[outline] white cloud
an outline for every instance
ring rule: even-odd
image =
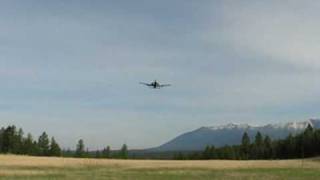
[[[232,49],[238,53],[245,54],[267,59],[281,61],[299,66],[305,66],[309,68],[320,68],[320,38],[319,34],[320,30],[319,15],[318,11],[320,3],[315,1],[273,1],[255,2],[247,3],[243,2],[239,3],[232,1],[232,3],[226,1],[222,7],[222,23],[218,25],[221,32],[215,34],[213,30],[207,34],[212,41],[218,37]],[[217,28],[215,23],[213,29]]]

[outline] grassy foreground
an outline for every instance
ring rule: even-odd
[[[226,161],[222,160],[200,161],[169,161],[147,160],[107,160],[85,159],[63,158],[31,157],[26,156],[0,155],[0,179],[52,179],[117,179],[139,180],[178,179],[269,179],[320,179],[320,161],[313,159],[303,160],[305,161],[297,160],[265,161]]]

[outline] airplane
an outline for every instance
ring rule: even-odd
[[[156,80],[150,83],[146,83],[142,82],[139,83],[147,86],[148,86],[154,89],[159,89],[163,87],[171,86],[171,84],[159,84]]]

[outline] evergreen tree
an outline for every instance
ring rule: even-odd
[[[263,158],[266,159],[272,159],[272,146],[270,137],[267,135],[266,135],[264,139],[264,154]]]
[[[281,156],[284,158],[292,158],[296,157],[297,153],[296,145],[297,145],[295,138],[296,139],[291,133],[290,133],[288,137],[285,139],[285,143],[284,148],[287,150],[283,150],[286,152]]]
[[[102,153],[102,157],[105,158],[110,158],[111,156],[111,151],[110,146],[107,146],[107,147],[103,149]]]
[[[203,152],[202,157],[203,155],[203,159],[207,160],[210,159],[211,155],[211,148],[208,144]]]
[[[39,149],[38,143],[35,139],[33,142],[33,154],[31,155],[37,155],[41,154],[40,147]]]
[[[251,157],[254,159],[259,159],[263,158],[264,145],[263,144],[263,138],[260,132],[258,131],[255,137],[255,139],[252,149],[251,153],[252,151]]]
[[[315,141],[314,145],[314,149],[317,155],[319,155],[320,153],[320,130],[318,129],[314,131],[314,141]]]
[[[60,147],[55,140],[53,136],[51,139],[50,149],[49,150],[49,155],[52,156],[61,156],[61,149]]]
[[[221,156],[220,159],[235,159],[236,157],[235,158],[235,153],[233,147],[227,145],[221,148],[221,154],[220,152]]]
[[[15,152],[15,153],[19,154],[23,154],[23,149],[22,144],[23,146],[23,139],[24,141],[23,137],[24,133],[22,129],[23,128],[19,128],[18,133],[16,137],[17,145]]]
[[[310,157],[314,155],[314,139],[313,141],[314,134],[313,136],[314,132],[312,127],[309,123],[308,125],[304,132],[303,133],[303,140],[302,138],[303,144],[305,157]]]
[[[28,133],[26,138],[25,136],[24,138],[24,133],[22,128],[21,128],[17,131],[16,127],[14,125],[10,125],[5,128],[3,126],[0,130],[0,153],[11,153],[16,154],[37,155],[41,155],[45,156],[49,155],[49,141],[48,136],[45,132],[41,134],[41,135],[38,140],[38,142],[33,140],[32,134]]]
[[[8,126],[4,131],[2,136],[2,152],[7,153],[16,153],[18,148],[18,141],[16,128],[13,124],[12,126]]]
[[[121,148],[119,156],[121,157],[119,158],[126,159],[128,158],[128,152],[127,145],[125,144],[123,144],[122,148]]]
[[[217,150],[215,146],[211,146],[210,149],[209,153],[210,151],[210,159],[217,159],[218,157]]]
[[[78,157],[84,157],[85,155],[85,147],[84,143],[82,139],[81,138],[78,142],[76,149],[76,151],[75,156]]]
[[[5,129],[2,127],[0,130],[0,153],[4,152],[3,151],[3,136]]]
[[[22,154],[33,155],[37,154],[36,153],[36,148],[34,144],[33,143],[33,138],[31,134],[29,133],[28,133],[26,138],[24,140],[23,138],[22,147]]]
[[[42,156],[48,156],[49,154],[49,142],[50,144],[48,136],[46,133],[47,132],[44,132],[39,136],[38,141],[39,155]]]
[[[241,150],[242,159],[247,159],[249,158],[250,146],[250,139],[246,131],[243,135],[242,139]]]
[[[263,138],[260,132],[258,131],[255,137],[255,143],[254,141],[255,145],[259,146],[263,146]]]

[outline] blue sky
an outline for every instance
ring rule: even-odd
[[[182,133],[203,126],[211,126],[229,123],[246,123],[257,125],[302,120],[320,116],[318,111],[320,91],[320,35],[319,12],[320,2],[310,1],[195,1],[172,0],[156,1],[145,0],[83,1],[79,0],[33,1],[4,0],[0,2],[0,117],[2,125],[14,124],[37,136],[44,130],[54,137],[66,148],[74,148],[77,140],[82,138],[90,149],[100,148],[106,145],[117,148],[126,142],[130,148],[143,148],[157,146]],[[159,90],[152,90],[139,85],[139,81],[151,81],[155,79],[164,83],[172,83],[172,87]]]

